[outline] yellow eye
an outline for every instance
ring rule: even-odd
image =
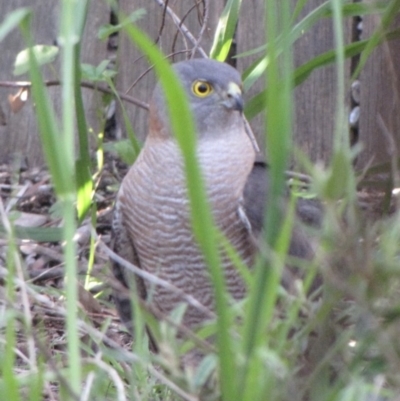
[[[192,86],[192,90],[195,95],[199,97],[205,97],[209,95],[213,90],[212,85],[207,82],[198,80],[194,82]]]

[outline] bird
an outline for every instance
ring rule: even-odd
[[[136,276],[116,261],[112,261],[112,269],[115,277],[128,291],[132,291],[133,280],[139,298],[146,300],[163,315],[167,315],[182,302],[186,303],[181,291],[189,295],[210,311],[214,310],[214,292],[206,264],[191,227],[190,206],[186,186],[184,164],[180,149],[171,128],[165,98],[159,83],[154,90],[149,109],[149,131],[140,154],[122,181],[115,203],[112,227],[112,247],[115,253],[141,269],[177,287],[181,292],[162,287]],[[193,117],[197,134],[196,155],[205,184],[206,193],[215,223],[235,249],[245,264],[251,269],[258,251],[257,238],[262,234],[262,225],[268,191],[268,167],[266,163],[258,162],[256,156],[259,150],[250,127],[243,114],[244,106],[241,77],[236,69],[225,63],[209,59],[193,59],[172,64],[174,69],[185,91]],[[221,263],[226,281],[226,287],[234,301],[242,299],[246,296],[246,287],[241,276],[228,257],[222,256]],[[191,329],[196,329],[210,316],[202,309],[188,304],[181,323]],[[122,321],[130,327],[132,323],[131,301],[125,293],[116,292],[114,299]],[[308,240],[293,235],[290,251],[293,255],[307,258],[312,253]]]

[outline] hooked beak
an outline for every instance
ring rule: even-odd
[[[245,131],[249,138],[254,148],[255,152],[259,152],[260,150],[255,137],[249,124],[244,115],[243,116],[244,103],[242,95],[242,91],[240,87],[236,83],[230,82],[228,88],[228,90],[225,95],[225,100],[221,103],[229,109],[239,111],[242,115],[244,122]]]
[[[241,112],[243,112],[244,105],[244,101],[243,101],[241,88],[235,83],[234,82],[230,82],[228,88],[228,89],[224,96],[224,100],[222,103],[225,107],[229,109],[234,110]]]

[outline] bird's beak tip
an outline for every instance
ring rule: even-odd
[[[226,94],[226,98],[223,103],[225,106],[233,110],[240,111],[238,112],[243,112],[244,106],[244,102],[243,100],[241,88],[236,83],[232,82],[230,82]]]

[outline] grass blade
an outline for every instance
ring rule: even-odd
[[[239,14],[241,4],[241,0],[228,0],[219,20],[214,37],[214,41],[212,47],[210,51],[210,58],[212,58],[221,61],[225,61],[229,53],[235,32]]]
[[[282,266],[285,256],[284,247],[280,246],[277,240],[280,236],[282,219],[281,202],[281,197],[284,192],[285,180],[284,175],[289,156],[289,152],[292,112],[291,92],[292,88],[292,45],[290,35],[290,1],[282,1],[270,0],[266,2],[267,17],[266,15],[267,28],[268,52],[266,56],[270,61],[267,66],[266,73],[268,90],[266,94],[266,112],[268,116],[266,128],[266,150],[268,162],[270,166],[270,178],[267,213],[264,224],[265,240],[268,248],[275,251],[275,257],[268,256],[267,260],[262,260],[256,267],[254,282],[249,301],[248,314],[245,324],[243,347],[246,360],[245,369],[240,380],[238,391],[246,391],[246,385],[251,386],[251,378],[246,378],[247,368],[255,357],[255,350],[258,345],[267,343],[265,329],[271,320],[276,301]],[[272,391],[273,373],[265,373],[270,377],[269,390]],[[280,36],[282,48],[278,48],[278,40]],[[267,399],[272,393],[267,392]]]
[[[160,51],[153,45],[150,39],[133,24],[124,28],[131,39],[149,59],[152,63],[163,87],[167,102],[174,134],[181,149],[184,160],[188,193],[190,201],[193,230],[196,239],[202,251],[210,272],[215,291],[216,309],[218,317],[217,322],[218,329],[217,334],[217,340],[220,360],[219,370],[220,374],[222,398],[226,400],[232,400],[235,396],[233,384],[234,380],[234,366],[232,362],[232,350],[229,332],[229,316],[223,272],[221,270],[216,238],[216,233],[209,204],[206,198],[203,180],[196,156],[196,141],[195,130],[190,110],[187,103],[184,91],[180,82]]]

